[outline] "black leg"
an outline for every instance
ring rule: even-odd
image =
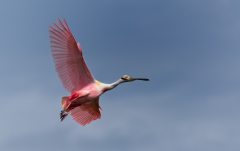
[[[63,114],[61,117],[61,122],[66,118],[67,114]]]
[[[62,110],[60,113],[60,120],[64,114],[65,110]]]

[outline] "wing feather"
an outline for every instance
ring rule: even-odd
[[[97,98],[97,99],[88,104],[86,104],[79,106],[75,108],[71,111],[71,115],[75,121],[79,123],[80,125],[85,126],[85,125],[90,123],[94,120],[100,119],[101,118],[101,114],[99,110],[100,107],[99,106],[98,102],[99,98]]]
[[[80,90],[87,85],[94,82],[95,80],[93,76],[87,66],[83,57],[81,47],[79,43],[77,44],[67,24],[65,19],[63,19],[63,24],[59,18],[57,21],[59,25],[59,27],[57,24],[53,23],[53,28],[52,26],[48,27],[50,28],[49,32],[50,36],[49,35],[51,47],[50,45],[52,55],[56,70],[60,79],[63,84],[64,87],[71,95],[76,93],[76,92]]]

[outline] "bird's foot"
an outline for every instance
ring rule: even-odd
[[[61,122],[65,119],[68,114],[64,114],[60,117],[61,121]]]
[[[61,122],[65,119],[71,110],[75,108],[74,106],[72,109],[68,111],[64,110],[63,109],[60,113],[60,116]]]
[[[65,110],[62,110],[60,113],[60,119],[61,119],[65,112]]]

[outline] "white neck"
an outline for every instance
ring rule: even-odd
[[[114,88],[120,84],[124,82],[124,80],[120,79],[115,82],[110,84],[101,83],[101,84],[103,88],[104,93],[105,92]]]

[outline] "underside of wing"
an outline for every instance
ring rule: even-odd
[[[53,24],[53,28],[51,25],[49,31],[50,35],[51,51],[56,70],[60,79],[63,84],[64,87],[71,95],[74,94],[81,89],[87,85],[95,81],[95,80],[87,66],[84,60],[81,47],[79,43],[77,44],[64,18],[63,19],[63,24],[58,18],[58,22],[59,26],[54,23]]]
[[[86,104],[76,107],[71,111],[71,115],[75,121],[79,123],[80,125],[85,126],[85,125],[90,123],[94,120],[100,119],[101,118],[101,114],[99,110],[100,108],[98,103],[99,99],[99,98],[93,101],[88,104]]]

